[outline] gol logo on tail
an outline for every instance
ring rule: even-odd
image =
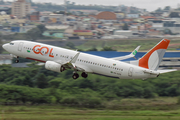
[[[46,49],[45,55],[46,54],[50,53],[49,54],[49,57],[54,57],[52,54],[52,52],[53,48],[49,49],[50,48],[43,46],[42,48],[41,45],[36,45],[33,47],[33,51],[35,54],[39,54],[43,55],[42,50],[45,49]],[[36,50],[36,48],[37,48],[37,49]]]

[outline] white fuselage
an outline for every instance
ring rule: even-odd
[[[85,69],[87,73],[92,73],[106,76],[110,77],[126,79],[139,79],[137,78],[143,79],[155,77],[157,77],[157,75],[149,74],[142,71],[147,70],[149,69],[144,68],[134,65],[119,61],[107,58],[97,56],[84,53],[80,53],[75,63],[77,66]],[[54,61],[60,63],[67,62],[71,60],[78,52],[76,51],[66,49],[45,44],[34,42],[20,40],[16,40],[6,44],[2,47],[10,53],[14,55],[29,59],[35,60],[43,62],[50,61]]]

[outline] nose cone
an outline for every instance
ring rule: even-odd
[[[4,44],[2,47],[6,50],[8,50],[8,48],[9,44]]]

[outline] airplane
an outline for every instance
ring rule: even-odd
[[[165,73],[169,72],[176,71],[175,69],[163,70],[158,70],[158,68],[161,62],[166,50],[167,49],[170,42],[171,41],[167,39],[163,39],[143,56],[140,59],[127,62],[119,61],[125,59],[130,58],[135,56],[140,46],[137,47],[131,54],[124,56],[112,58],[106,58],[85,53],[54,46],[31,41],[19,40],[12,41],[9,43],[4,44],[2,47],[12,55],[12,56],[17,58],[16,60],[17,64],[19,62],[18,58],[21,57],[37,61],[44,62],[45,64],[45,68],[52,71],[59,72],[63,72],[64,70],[71,69],[74,71],[72,77],[74,79],[80,78],[79,77],[78,71],[82,72],[81,76],[84,78],[87,78],[89,73],[101,75],[114,78],[125,79],[142,79],[153,78],[158,77],[161,73]]]

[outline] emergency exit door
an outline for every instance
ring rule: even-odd
[[[23,43],[24,42],[20,42],[18,47],[18,51],[22,51]]]

